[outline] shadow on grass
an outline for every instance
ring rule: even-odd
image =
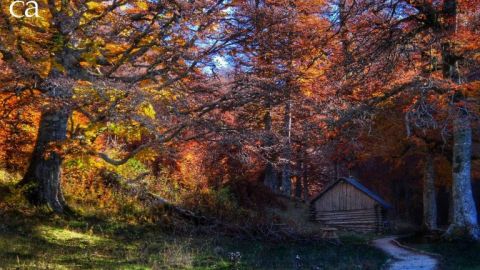
[[[153,269],[230,269],[231,264],[222,257],[214,255],[213,248],[208,246],[208,237],[204,237],[181,234],[177,234],[169,229],[155,224],[132,224],[102,220],[95,217],[60,217],[53,214],[40,211],[26,213],[14,210],[0,212],[0,269]]]
[[[56,224],[44,223],[37,220],[31,220],[27,223],[13,223],[0,232],[0,260],[2,267],[9,269],[12,268],[40,269],[75,268],[85,268],[118,269],[118,267],[136,266],[139,260],[134,256],[128,255],[135,252],[135,245],[126,245],[110,238],[101,236],[68,228],[68,225],[63,227]]]

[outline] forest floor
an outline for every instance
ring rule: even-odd
[[[215,235],[208,235],[177,233],[173,230],[167,231],[153,225],[143,225],[112,223],[86,218],[65,219],[60,217],[44,217],[0,214],[0,269],[378,269],[386,261],[386,256],[367,244],[368,240],[358,237],[342,237],[343,245],[337,246],[325,243],[276,243],[238,239]],[[240,253],[239,260],[230,260],[230,254]]]
[[[0,269],[187,269],[323,269],[379,269],[387,259],[387,255],[368,244],[373,236],[348,234],[341,235],[342,245],[334,245],[322,242],[297,243],[293,242],[273,242],[227,237],[216,233],[194,232],[181,230],[169,223],[142,221],[127,219],[113,215],[100,217],[83,212],[72,217],[58,216],[41,209],[32,208],[9,193],[11,188],[0,186]]]
[[[414,270],[418,269],[429,270],[434,270],[438,269],[439,264],[438,259],[432,256],[413,251],[402,247],[394,243],[394,240],[398,237],[392,236],[381,238],[373,241],[373,245],[378,248],[382,250],[393,258],[390,262],[387,263],[387,269],[392,270]]]

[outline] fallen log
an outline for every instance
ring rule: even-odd
[[[161,208],[169,212],[176,214],[181,217],[195,222],[195,224],[209,224],[214,223],[214,220],[184,208],[177,206],[166,199],[149,191],[146,186],[142,181],[150,173],[144,173],[131,180],[126,180],[118,174],[110,171],[105,170],[100,173],[103,179],[107,185],[125,194],[135,197],[140,201],[147,204],[152,207]]]
[[[322,239],[318,236],[306,235],[300,233],[286,224],[262,223],[251,223],[239,224],[223,222],[216,218],[205,216],[179,206],[156,194],[149,191],[143,180],[149,174],[145,173],[138,176],[134,179],[128,180],[114,172],[106,170],[100,173],[104,181],[108,186],[122,193],[136,198],[143,203],[149,206],[161,208],[182,218],[193,222],[198,232],[218,234],[219,233],[230,236],[247,238],[251,240],[286,241],[306,242],[321,241],[337,245],[338,243]]]

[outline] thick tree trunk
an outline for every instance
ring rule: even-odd
[[[277,185],[277,174],[274,167],[271,163],[267,163],[269,164],[266,164],[264,179],[264,185],[271,190],[271,191],[276,192],[278,188]]]
[[[436,203],[435,180],[435,169],[434,158],[432,153],[428,152],[426,155],[424,176],[423,179],[423,224],[426,230],[432,230],[437,229],[437,207]]]
[[[282,185],[282,193],[286,196],[290,197],[292,188],[291,187],[292,183],[291,182],[291,174],[290,165],[285,163],[282,172],[282,181],[281,179]]]
[[[466,236],[473,239],[479,239],[480,236],[478,227],[477,216],[477,212],[472,192],[471,181],[471,162],[472,140],[472,131],[469,117],[466,113],[460,112],[454,120],[454,129],[453,134],[454,138],[452,167],[453,171],[452,196],[453,202],[453,212],[452,223],[447,231],[447,235],[452,236]]]
[[[62,159],[61,154],[55,151],[55,146],[66,139],[67,125],[69,114],[67,110],[60,108],[55,108],[43,113],[41,119],[36,144],[25,176],[20,184],[26,187],[27,193],[27,197],[32,204],[37,205],[43,205],[47,206],[56,212],[64,212],[66,206],[61,187],[61,167]]]
[[[468,113],[462,108],[454,108],[459,111],[455,113],[453,123],[453,149],[452,168],[453,172],[452,187],[452,207],[453,212],[452,221],[447,232],[447,236],[461,235],[473,239],[480,239],[477,217],[477,213],[473,197],[471,183],[471,163],[472,141],[472,129]],[[443,17],[445,33],[449,39],[444,40],[442,44],[442,68],[444,78],[449,79],[453,82],[458,84],[460,83],[459,62],[459,58],[455,53],[455,44],[454,36],[457,30],[457,0],[445,0],[443,8]],[[457,92],[454,97],[455,102],[462,101],[463,97]]]

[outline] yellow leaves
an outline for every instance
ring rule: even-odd
[[[147,1],[141,0],[140,1],[136,1],[136,5],[139,9],[144,10],[148,10],[148,5]]]
[[[100,51],[103,46],[105,46],[105,41],[100,37],[96,37],[94,41],[87,39],[80,43],[76,48],[89,48],[87,49],[89,50],[82,54],[83,61],[79,62],[84,68],[91,67],[95,67],[97,64],[97,59],[102,57],[102,53]]]
[[[135,158],[143,162],[151,162],[155,161],[158,156],[158,154],[157,150],[150,148],[146,148],[138,153]]]
[[[160,102],[165,103],[167,104],[180,98],[180,93],[174,91],[173,89],[169,88],[158,89],[158,83],[151,82],[150,80],[145,80],[141,82],[140,81],[140,86],[144,91],[150,93],[148,94],[152,95],[152,100],[156,102]]]
[[[51,65],[52,69],[54,69],[61,72],[65,72],[65,68],[59,63],[55,61],[52,61]]]
[[[141,107],[140,112],[141,110],[141,114],[151,119],[155,119],[156,117],[156,112],[154,108],[151,103],[147,102],[145,102]]]
[[[120,10],[129,14],[145,13],[145,11],[148,11],[149,7],[149,1],[141,0],[137,0],[135,1],[129,2],[128,4],[122,5],[120,6]]]
[[[47,77],[51,69],[52,65],[51,61],[45,61],[47,62],[39,63],[40,68],[39,69],[39,75],[44,78]]]
[[[99,133],[101,133],[103,130],[103,126],[100,124],[92,124],[85,128],[84,137],[85,135],[85,143],[90,144],[92,140],[90,139],[93,139],[97,137]]]
[[[109,123],[108,126],[107,131],[123,138],[128,141],[140,141],[142,137],[142,134],[146,133],[147,131],[146,129],[142,127],[137,123]]]
[[[91,1],[93,2],[87,2],[86,5],[87,7],[90,11],[101,12],[104,7],[104,6],[101,2],[97,2]]]
[[[81,63],[82,67],[86,68],[89,67],[94,67],[96,64],[96,59],[97,59],[95,54],[90,53],[86,53],[82,55],[82,56],[85,61],[82,61]]]
[[[141,155],[143,155],[147,153],[147,151],[142,151],[142,153],[137,154],[136,157],[131,159],[124,164],[117,167],[111,166],[110,166],[112,170],[116,170],[119,174],[128,179],[135,179],[138,175],[143,173],[148,172],[148,169],[143,163],[140,159]]]

